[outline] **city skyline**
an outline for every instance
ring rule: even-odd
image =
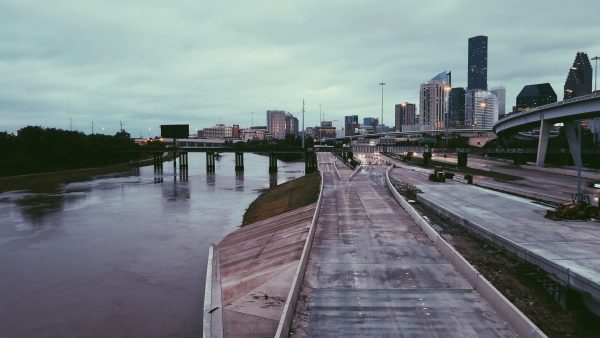
[[[0,7],[3,42],[0,46],[0,87],[1,131],[13,132],[27,125],[79,130],[89,134],[93,122],[97,132],[113,133],[120,129],[120,120],[132,135],[157,134],[159,125],[169,123],[189,123],[192,130],[219,124],[263,125],[265,110],[280,109],[301,117],[302,99],[306,100],[306,126],[319,125],[319,104],[325,116],[340,128],[346,115],[379,116],[381,107],[381,82],[385,82],[384,97],[384,122],[392,126],[395,103],[419,101],[419,84],[443,69],[452,71],[454,87],[467,87],[468,38],[480,35],[488,36],[488,87],[505,86],[507,111],[515,104],[517,94],[525,84],[549,82],[555,90],[564,86],[565,73],[577,52],[585,52],[592,57],[600,54],[594,15],[600,7],[595,1],[584,1],[577,11],[565,12],[560,4],[548,4],[542,13],[525,8],[536,5],[519,3],[520,12],[510,10],[516,2],[488,4],[495,14],[493,18],[473,16],[465,2],[446,2],[431,6],[405,5],[388,2],[376,7],[356,2],[334,2],[326,4],[270,2],[250,5],[239,2],[215,4],[180,3],[178,7],[155,4],[110,6],[102,2],[82,4],[63,2],[40,4],[4,1]],[[463,24],[450,26],[437,24],[418,30],[412,29],[420,20],[452,17]],[[411,17],[398,23],[397,13],[412,12]],[[536,12],[536,21],[525,14]],[[541,31],[550,38],[538,39]]]

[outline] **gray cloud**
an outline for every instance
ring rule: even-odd
[[[322,104],[326,119],[343,120],[343,115],[378,116],[380,111],[380,82],[384,80],[385,123],[393,122],[393,104],[405,101],[417,102],[419,85],[443,70],[452,70],[454,86],[466,86],[467,38],[486,34],[489,38],[489,86],[504,84],[507,88],[507,105],[509,109],[521,88],[529,83],[550,82],[560,98],[567,72],[577,51],[585,51],[592,55],[600,54],[599,28],[596,22],[600,4],[592,0],[579,1],[576,5],[544,1],[430,1],[426,3],[415,1],[222,1],[218,2],[178,1],[176,5],[159,1],[127,2],[93,1],[5,1],[0,4],[0,130],[14,131],[28,124],[68,128],[71,119],[75,128],[89,133],[93,120],[97,130],[114,133],[122,120],[133,133],[155,133],[161,123],[185,122],[195,129],[218,123],[237,123],[248,127],[253,111],[255,124],[264,124],[266,109],[283,109],[299,115],[303,98],[307,103],[306,126],[318,123],[318,105]]]

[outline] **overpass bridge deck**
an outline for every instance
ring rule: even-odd
[[[340,166],[335,167],[329,154],[319,154],[318,158],[324,179],[324,190],[314,240],[291,330],[298,336],[322,337],[355,336],[487,336],[515,336],[514,332],[457,271],[420,230],[406,211],[399,207],[385,186],[383,173],[369,167],[355,175],[352,181],[347,181],[350,171]]]

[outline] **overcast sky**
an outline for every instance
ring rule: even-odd
[[[477,35],[488,35],[488,86],[504,85],[507,89],[507,111],[511,108],[520,89],[526,84],[549,82],[561,100],[565,78],[577,51],[587,52],[589,56],[600,55],[600,0],[572,1],[458,1],[454,0],[432,1],[325,1],[224,1],[195,0],[191,1],[48,1],[0,0],[0,131],[13,132],[27,125],[73,129],[89,133],[94,122],[95,131],[112,134],[118,130],[120,121],[135,136],[157,135],[160,124],[189,123],[192,130],[220,123],[250,126],[254,111],[254,125],[265,125],[266,109],[287,110],[301,119],[302,98],[306,101],[305,126],[318,125],[320,103],[326,118],[339,127],[345,115],[380,116],[381,88],[377,83],[384,82],[384,124],[393,125],[394,104],[406,101],[418,103],[420,84],[444,70],[452,71],[454,87],[467,86],[467,38]]]

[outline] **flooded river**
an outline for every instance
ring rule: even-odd
[[[0,337],[180,337],[201,336],[205,275],[209,243],[216,242],[240,225],[244,211],[262,190],[269,187],[268,158],[246,153],[244,175],[235,175],[233,154],[226,154],[218,161],[215,175],[206,175],[204,154],[189,154],[189,181],[174,180],[172,162],[166,162],[163,183],[156,183],[152,167],[144,167],[135,173],[102,176],[89,181],[69,184],[46,192],[9,192],[0,194]],[[303,175],[304,163],[280,163],[276,180],[280,183]]]

